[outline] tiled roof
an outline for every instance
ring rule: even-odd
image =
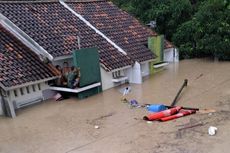
[[[100,57],[100,61],[104,68],[109,71],[123,67],[133,64],[133,61],[127,56],[118,51],[116,48],[109,43],[102,37],[93,30],[77,17],[59,3],[58,2],[48,3],[0,3],[0,13],[1,13],[10,20],[41,46],[53,56],[56,57],[73,54],[72,53],[73,50],[78,49],[78,43],[77,36],[80,35],[81,37],[81,48],[95,47],[99,48]]]
[[[7,31],[0,25],[0,79],[0,83],[5,87],[10,87],[20,85],[27,83],[41,80],[45,79],[49,79],[56,76],[56,69],[49,65],[43,63],[36,54],[24,45],[17,39]]]
[[[166,40],[164,42],[164,49],[174,48],[174,45],[170,42]]]
[[[81,2],[71,2],[67,3],[74,11],[81,15],[103,33],[124,50],[133,60],[141,62],[155,58],[155,56],[147,47],[147,40],[149,36],[156,36],[157,34],[148,28],[143,25],[136,19],[124,11],[120,9],[111,2],[103,1]]]
[[[35,3],[40,2],[57,2],[60,0],[2,0],[0,1],[10,3],[21,2],[26,3],[33,2],[37,2]]]

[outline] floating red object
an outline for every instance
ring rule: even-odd
[[[165,117],[160,119],[160,121],[167,121],[171,120],[185,116],[190,115],[194,113],[196,113],[196,111],[194,110],[183,110],[183,109],[179,111],[180,112],[176,114],[171,116]]]
[[[176,114],[180,109],[181,111],[181,107],[177,106],[178,107],[173,108],[163,111],[156,113],[152,113],[147,116],[146,116],[142,119],[152,121],[154,120],[158,120],[162,118],[170,116]]]

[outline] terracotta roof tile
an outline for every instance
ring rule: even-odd
[[[143,25],[136,19],[124,11],[121,10],[111,2],[103,1],[96,1],[92,2],[73,2],[67,3],[70,7],[74,9],[76,12],[80,14],[87,20],[103,33],[113,41],[125,51],[127,52],[128,56],[132,58],[133,60],[141,62],[155,58],[155,56],[147,47],[147,40],[149,36],[156,36],[157,34],[153,31]]]
[[[54,77],[57,74],[52,70],[55,69],[51,65],[47,65],[40,61],[39,57],[32,51],[23,44],[7,31],[0,25],[0,34],[1,32],[0,39],[0,83],[4,85],[6,87],[10,87],[20,85],[25,83],[37,81]]]
[[[102,37],[93,30],[82,21],[65,8],[59,3],[53,2],[55,3],[0,3],[0,12],[10,20],[28,35],[53,56],[56,57],[72,54],[72,51],[78,48],[77,37],[79,34],[81,37],[81,48],[95,47],[99,48],[100,57],[100,61],[106,70],[109,71],[126,66],[133,64],[133,61],[129,57],[124,55]]]
[[[164,47],[165,49],[174,48],[174,45],[170,42],[166,40],[164,42]]]

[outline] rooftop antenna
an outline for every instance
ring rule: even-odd
[[[149,27],[154,29],[158,26],[157,25],[156,19],[152,21],[149,21],[151,22],[147,24]]]

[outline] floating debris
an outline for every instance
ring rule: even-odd
[[[208,134],[211,136],[214,136],[216,134],[217,128],[218,127],[210,126],[208,130]]]

